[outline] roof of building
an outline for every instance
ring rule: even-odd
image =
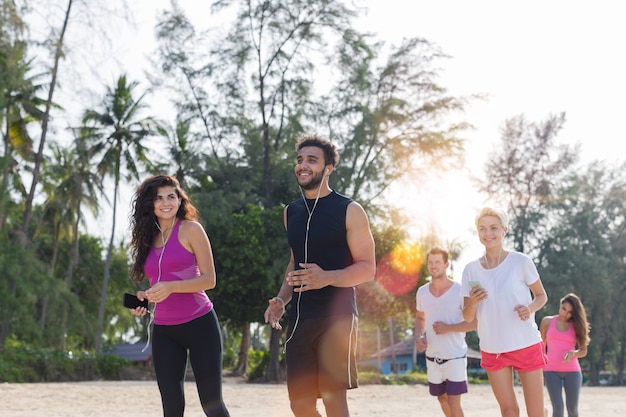
[[[380,353],[380,356],[385,357],[390,357],[393,353],[397,356],[412,356],[414,351],[414,339],[411,335],[411,337],[405,340],[380,350],[380,351],[371,355],[373,357],[377,357]],[[471,359],[481,359],[481,354],[477,351],[468,347],[467,357]]]
[[[121,344],[113,345],[112,354],[119,356],[132,362],[136,362],[140,361],[143,362],[151,359],[152,354],[151,351],[151,344],[148,344],[147,348],[144,350],[146,346],[145,342],[139,342],[141,343],[129,344]]]

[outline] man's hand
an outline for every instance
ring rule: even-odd
[[[289,286],[296,287],[293,291],[298,292],[323,288],[330,284],[327,271],[325,271],[316,264],[312,263],[300,263],[299,265],[302,269],[295,270],[288,273],[286,279]]]
[[[279,297],[275,297],[269,300],[269,304],[264,314],[265,323],[270,323],[271,327],[277,330],[282,330],[282,326],[279,322],[285,311],[285,304],[283,300]]]

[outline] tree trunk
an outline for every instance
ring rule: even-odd
[[[284,376],[281,371],[280,360],[280,343],[282,332],[278,330],[271,328],[270,340],[269,345],[270,359],[267,371],[263,379],[265,383],[266,382],[279,383],[284,381]]]
[[[111,232],[107,253],[101,295],[101,299],[98,314],[98,327],[96,330],[96,336],[95,349],[97,354],[101,353],[102,338],[102,334],[104,330],[104,321],[105,309],[110,271],[116,223],[116,218],[117,200],[119,185],[119,167],[117,167],[114,190],[113,207],[113,216]]]
[[[622,337],[619,350],[617,348],[616,357],[616,370],[617,372],[615,384],[619,386],[624,386],[624,373],[625,365],[626,349],[624,337]]]
[[[74,239],[70,253],[70,259],[66,273],[66,277],[65,280],[67,291],[72,292],[73,274],[74,270],[78,264],[79,258],[79,226],[81,218],[80,214],[81,204],[79,200],[77,207],[77,215],[73,230]],[[60,347],[61,351],[65,351],[67,346],[66,346],[67,320],[69,315],[68,304],[64,305],[63,314],[61,321],[61,327],[62,329]]]
[[[73,0],[68,0],[64,22],[59,37],[56,44],[53,69],[50,85],[41,127],[41,137],[37,154],[35,156],[35,165],[33,169],[31,187],[26,201],[22,227],[22,232],[24,236],[28,236],[28,231],[32,214],[33,202],[36,188],[39,180],[39,176],[43,159],[50,112],[52,104],[53,96],[56,84],[59,64],[60,59],[63,55],[62,46],[63,48],[64,37],[68,24]]]
[[[235,376],[243,376],[247,374],[248,366],[248,354],[251,344],[251,340],[250,323],[246,321],[242,326],[242,337],[239,351],[238,356],[237,364],[232,373]]]
[[[381,333],[380,326],[377,326],[376,337],[377,335],[377,361],[379,372],[383,371],[382,370],[382,360],[380,352],[381,350]]]
[[[394,331],[393,318],[389,316],[389,333],[390,341],[391,355],[392,361],[391,365],[392,371],[394,374],[398,373],[394,345],[395,344],[394,340],[393,331]]]

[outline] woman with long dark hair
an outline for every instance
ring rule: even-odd
[[[560,306],[558,315],[544,317],[541,322],[540,329],[543,340],[547,348],[547,354],[550,362],[544,369],[545,384],[552,404],[552,417],[564,417],[564,404],[561,392],[565,391],[565,405],[568,417],[578,417],[578,402],[582,384],[582,373],[578,359],[587,356],[587,347],[590,341],[589,333],[590,327],[582,301],[576,294],[568,293],[560,301]]]
[[[158,175],[146,179],[136,190],[131,218],[132,237],[131,246],[134,263],[131,273],[131,279],[139,284],[146,276],[150,282],[150,289],[136,292],[138,298],[153,303],[153,308],[138,307],[130,310],[133,315],[142,316],[149,313],[154,324],[152,335],[152,354],[165,417],[182,417],[185,408],[184,388],[187,360],[191,364],[203,410],[207,416],[229,417],[222,398],[222,344],[219,323],[211,301],[205,291],[216,286],[216,277],[210,241],[203,227],[198,221],[198,212],[175,178],[167,175]]]

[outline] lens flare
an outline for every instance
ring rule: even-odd
[[[415,289],[419,281],[419,272],[422,267],[424,258],[424,251],[418,244],[406,242],[401,242],[393,248],[393,250],[382,257],[377,266],[376,277],[378,284],[382,286],[387,292],[393,295],[400,295],[405,294]]]

